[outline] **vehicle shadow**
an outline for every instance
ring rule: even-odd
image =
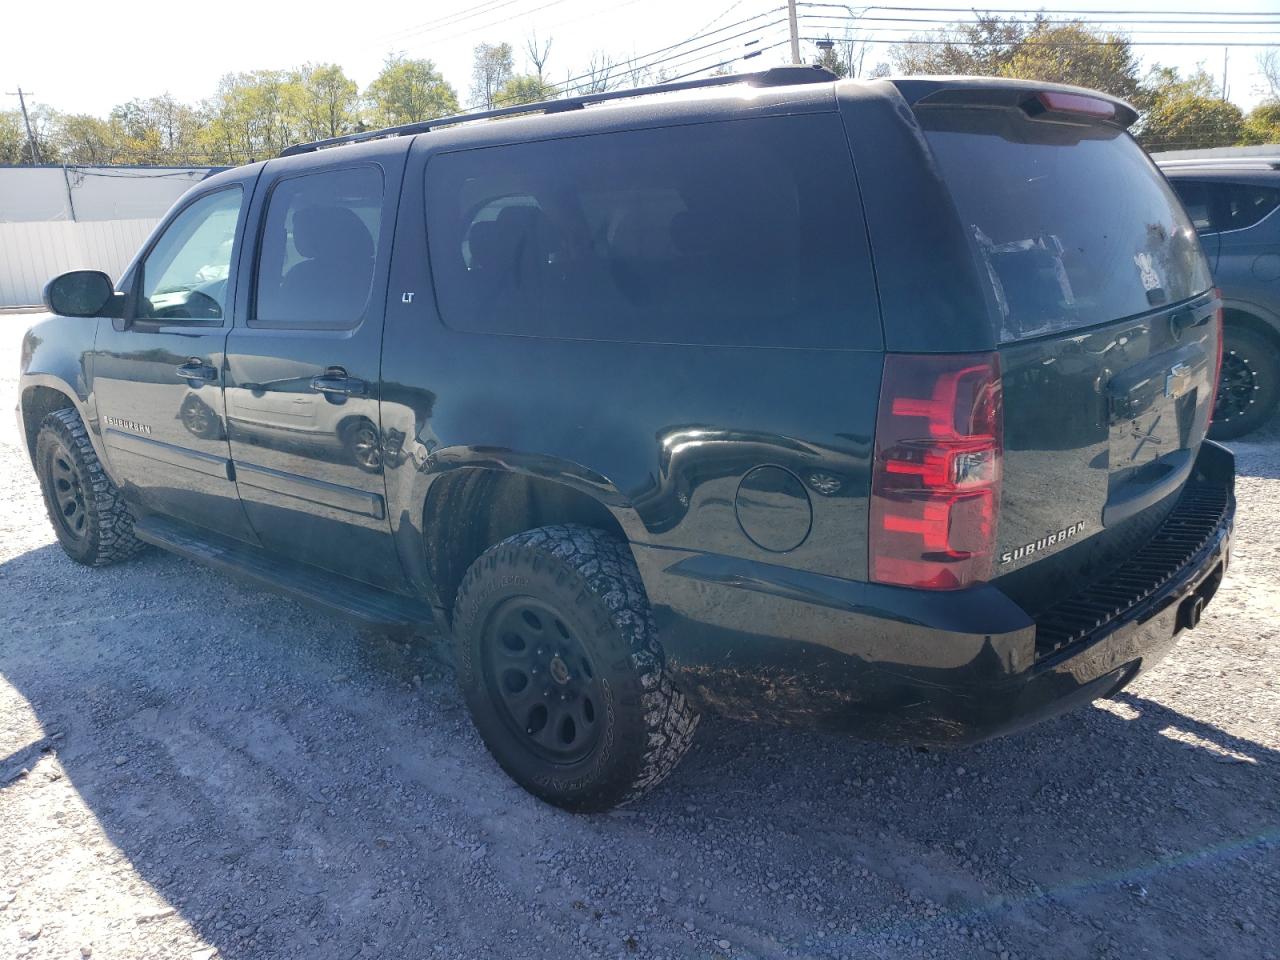
[[[1261,957],[1280,937],[1274,906],[1275,854],[1280,836],[1280,752],[1198,720],[1135,690],[1003,740],[945,754],[861,743],[835,736],[707,719],[685,764],[650,797],[613,815],[573,816],[542,805],[513,786],[482,750],[438,655],[439,641],[371,636],[176,558],[151,554],[127,566],[85,572],[46,546],[0,564],[0,607],[12,629],[0,650],[0,821],[40,833],[0,839],[15,889],[5,922],[47,912],[42,940],[98,938],[116,955],[161,923],[167,955],[190,956],[207,945],[229,960],[260,958],[626,956],[643,949],[662,956],[917,957],[925,944],[944,957],[1055,956]],[[79,892],[55,886],[44,848],[82,862]],[[137,880],[177,913],[130,909],[117,889]],[[105,921],[97,898],[105,892],[126,915]]]

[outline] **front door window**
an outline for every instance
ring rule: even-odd
[[[141,270],[141,286],[135,319],[221,321],[228,307],[228,282],[238,219],[243,196],[240,187],[235,187],[210,194],[197,200],[180,213],[146,257]]]

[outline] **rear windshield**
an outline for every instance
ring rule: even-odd
[[[930,146],[991,281],[1000,314],[1000,338],[1003,342],[1080,328],[1140,313],[1199,294],[1212,284],[1193,226],[1170,187],[1135,141],[1125,133],[1105,126],[1080,127],[1030,120],[1013,110],[933,108],[917,111]]]

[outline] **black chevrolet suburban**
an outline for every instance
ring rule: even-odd
[[[388,630],[435,626],[450,637],[460,686],[481,736],[505,771],[535,795],[574,810],[599,810],[635,797],[664,777],[690,745],[700,712],[819,726],[900,743],[958,745],[1005,732],[1121,689],[1198,622],[1226,568],[1234,507],[1232,455],[1206,438],[1220,359],[1221,305],[1193,227],[1166,181],[1128,133],[1130,106],[1088,90],[1016,81],[952,78],[843,81],[804,67],[535,104],[294,146],[281,157],[212,175],[179,201],[114,287],[102,273],[63,274],[45,290],[50,313],[23,343],[19,418],[59,541],[72,559],[91,566],[124,559],[148,543],[245,575]]]

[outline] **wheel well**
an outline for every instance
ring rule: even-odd
[[[1223,319],[1224,325],[1232,324],[1247,328],[1265,336],[1280,350],[1280,333],[1270,323],[1250,313],[1238,309],[1228,308],[1223,311]]]
[[[51,387],[37,386],[27,389],[22,396],[21,406],[28,450],[34,464],[36,442],[41,423],[48,414],[59,409],[75,408],[75,404],[67,395]]]
[[[519,532],[551,524],[576,522],[611,532],[626,542],[625,532],[607,508],[590,496],[556,481],[480,468],[458,470],[437,480],[431,487],[424,510],[423,525],[427,566],[441,602],[451,608],[461,581],[472,563],[489,547]]]

